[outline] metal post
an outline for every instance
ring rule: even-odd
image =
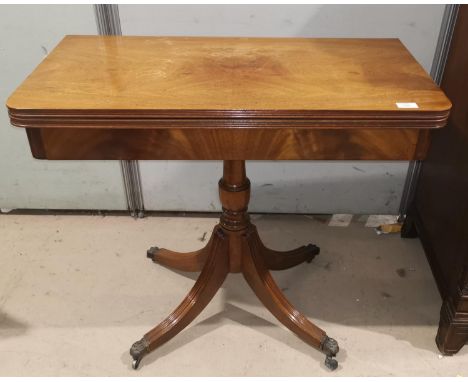
[[[437,85],[441,84],[442,79],[448,54],[459,7],[459,5],[453,4],[445,5],[445,8],[440,31],[433,62],[431,69],[431,76]],[[422,161],[410,161],[399,210],[399,221],[402,221],[414,199],[420,172],[422,167]]]
[[[144,206],[139,165],[138,161],[128,160],[121,160],[120,164],[127,204],[127,207],[132,217],[144,217]],[[94,10],[98,32],[101,35],[122,35],[119,14],[118,5],[112,4],[100,4],[98,5],[94,5]]]

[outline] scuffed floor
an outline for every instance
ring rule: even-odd
[[[53,216],[0,214],[0,376],[7,376],[386,376],[426,375],[431,376],[468,375],[468,347],[454,357],[440,357],[434,342],[441,301],[419,240],[400,239],[399,235],[376,235],[374,229],[365,227],[366,216],[355,216],[349,226],[328,226],[328,216],[258,215],[251,216],[265,244],[283,251],[312,241],[321,247],[321,254],[312,262],[283,272],[274,272],[274,277],[292,303],[340,343],[339,369],[331,374],[323,365],[324,356],[308,346],[282,327],[258,301],[240,275],[232,274],[206,310],[189,327],[168,343],[145,358],[137,372],[131,369],[130,345],[171,312],[193,285],[196,274],[175,272],[152,263],[146,256],[146,249],[155,245],[181,251],[193,250],[205,245],[217,217],[149,217],[137,220],[122,216]]]

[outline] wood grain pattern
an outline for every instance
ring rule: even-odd
[[[431,139],[432,143],[422,167],[415,198],[410,210],[410,221],[404,225],[415,224],[444,301],[440,313],[440,322],[436,342],[442,354],[452,355],[458,352],[468,341],[468,196],[468,52],[466,41],[468,34],[468,4],[460,6],[442,81],[442,88],[453,102],[453,106],[447,128],[433,132]]]
[[[27,129],[33,156],[38,159],[61,160],[129,159],[168,160],[236,160],[240,159],[251,160],[298,160],[305,159],[328,160],[400,160],[423,159],[429,144],[428,138],[420,139],[420,134],[424,136],[424,131],[413,129],[358,129],[352,130],[344,129],[322,130],[270,129],[261,130],[249,129],[172,129],[166,130],[152,129],[75,129],[45,128],[43,129]]]
[[[214,233],[213,243],[208,257],[200,275],[195,284],[189,293],[177,308],[167,318],[143,336],[148,345],[146,350],[151,351],[166,342],[178,333],[198,316],[198,315],[211,300],[222,285],[229,271],[229,267],[227,246],[227,242],[222,231],[218,228]]]
[[[152,247],[147,252],[147,257],[152,259],[154,262],[167,267],[186,272],[197,272],[202,270],[208,256],[212,250],[213,240],[215,232],[213,232],[206,246],[199,250],[190,252],[176,252],[164,248]]]
[[[320,250],[316,245],[311,244],[305,245],[289,251],[278,251],[265,247],[259,237],[257,240],[261,248],[262,256],[264,260],[266,268],[270,270],[285,270],[296,266],[304,262],[308,262],[309,263],[319,254]]]
[[[325,353],[328,367],[335,368],[337,364],[333,359],[339,350],[337,343],[328,337],[324,331],[315,325],[291,305],[273,279],[267,268],[284,269],[297,265],[306,260],[311,260],[318,252],[318,247],[312,245],[287,252],[281,252],[270,250],[262,243],[255,226],[251,224],[247,211],[250,193],[250,182],[246,175],[245,161],[224,161],[223,176],[219,182],[219,191],[223,212],[219,223],[215,228],[208,244],[200,251],[183,254],[161,249],[151,249],[153,260],[163,265],[173,266],[179,270],[197,271],[201,267],[201,273],[191,291],[174,312],[158,325],[147,333],[131,347],[130,353],[134,360],[135,369],[144,356],[166,342],[188,325],[205,307],[221,286],[228,272],[242,272],[244,277],[259,299],[277,319],[309,345]],[[158,253],[162,253],[163,257],[157,261]],[[200,255],[204,252],[202,257],[204,264],[200,260]],[[330,347],[330,339],[334,345]]]
[[[62,41],[12,95],[7,102],[13,124],[23,127],[120,128],[184,128],[279,127],[316,128],[404,127],[435,128],[445,124],[451,104],[398,39],[317,39],[295,38],[238,38],[67,36]],[[420,109],[398,109],[396,102],[416,102]]]
[[[321,329],[307,319],[307,317],[294,308],[284,295],[272,277],[263,258],[256,230],[253,226],[246,235],[249,246],[249,250],[243,253],[242,264],[242,271],[245,278],[249,285],[263,304],[279,321],[304,341],[315,348],[320,349],[326,337],[326,333]]]

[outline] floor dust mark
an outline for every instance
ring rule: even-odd
[[[398,268],[397,270],[396,268],[396,272],[401,278],[405,278],[407,275],[407,273],[405,269],[403,268]]]
[[[269,187],[274,185],[270,183],[264,183],[266,184],[262,184],[261,187]]]
[[[204,232],[202,236],[199,238],[198,239],[199,241],[204,242],[206,239],[207,232]]]
[[[384,291],[382,293],[381,291],[381,296],[386,299],[389,298],[393,297],[392,295]]]
[[[48,51],[46,47],[42,45],[41,44],[41,48],[44,54],[44,55],[48,55]]]
[[[331,269],[331,262],[327,262],[324,266],[323,268],[328,271],[332,270]]]
[[[399,276],[403,278],[407,276],[408,274],[408,272],[414,272],[417,270],[414,268],[400,268],[396,270],[396,272]]]
[[[351,167],[357,171],[364,173],[366,173],[366,171],[358,167],[354,166]]]

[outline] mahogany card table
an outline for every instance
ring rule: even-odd
[[[337,368],[338,343],[293,307],[272,278],[269,270],[283,270],[313,259],[319,252],[319,246],[309,244],[285,253],[269,249],[262,242],[247,212],[251,184],[246,175],[245,160],[423,160],[429,145],[430,130],[444,127],[451,107],[450,102],[398,39],[232,38],[83,36],[66,36],[6,101],[13,126],[25,128],[33,156],[38,159],[59,160],[223,160],[224,168],[219,184],[222,214],[207,245],[196,252],[180,253],[155,247],[148,250],[147,256],[157,263],[183,271],[201,272],[192,289],[176,309],[163,321],[132,345],[130,352],[135,369],[144,356],[175,336],[199,314],[214,296],[229,272],[241,272],[261,302],[279,321],[312,347],[324,352],[327,368]]]

